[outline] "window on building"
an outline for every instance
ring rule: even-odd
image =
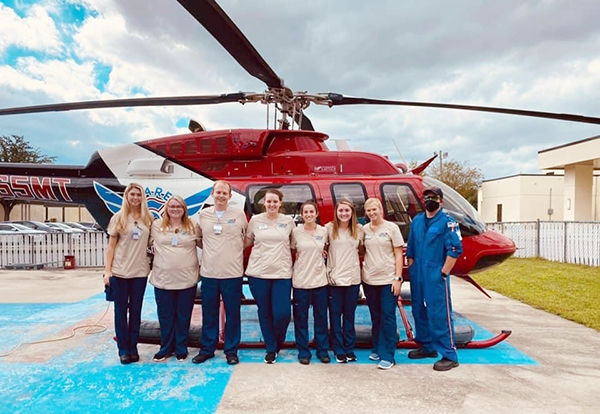
[[[411,186],[406,184],[382,184],[381,189],[385,218],[389,221],[396,223],[398,225],[405,240],[408,239],[412,218],[422,211],[421,206]]]
[[[341,183],[339,184],[332,184],[331,188],[334,204],[341,200],[345,199],[350,201],[354,204],[356,211],[358,222],[363,225],[366,223],[366,219],[364,207],[364,204],[367,198],[367,194],[363,185],[359,183]]]

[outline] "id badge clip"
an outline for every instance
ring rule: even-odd
[[[175,235],[172,237],[171,244],[173,246],[177,246],[178,242],[178,237],[179,236]]]
[[[223,228],[221,224],[215,224],[213,227],[214,233],[215,235],[219,235],[223,232],[222,231]]]
[[[139,239],[141,235],[141,231],[140,228],[136,227],[132,230],[132,238],[133,240],[137,240]]]

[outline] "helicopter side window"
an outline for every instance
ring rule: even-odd
[[[170,155],[181,155],[182,146],[181,143],[171,143],[170,146],[169,151]]]
[[[366,217],[364,208],[364,204],[367,198],[367,194],[364,186],[360,183],[341,183],[336,184],[332,184],[331,188],[334,204],[341,200],[345,199],[350,201],[355,205],[357,217],[359,223],[364,225],[366,222]]]
[[[383,200],[384,212],[385,218],[389,221],[396,223],[398,225],[405,240],[407,240],[410,230],[410,225],[413,217],[422,212],[422,208],[413,190],[409,185],[403,184],[384,184],[380,186]]]
[[[301,222],[301,213],[300,208],[302,204],[308,200],[316,200],[312,186],[305,184],[290,184],[284,185],[262,184],[249,186],[247,191],[248,195],[247,200],[249,204],[249,210],[252,215],[258,214],[264,212],[264,198],[267,190],[272,189],[277,189],[283,193],[283,202],[280,211],[283,214],[291,216],[297,224]]]

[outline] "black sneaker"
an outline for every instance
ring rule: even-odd
[[[235,365],[239,363],[239,359],[237,354],[227,354],[226,357],[227,364],[231,365]]]
[[[438,355],[437,351],[426,351],[421,348],[418,349],[409,351],[408,356],[409,359],[415,359],[432,358],[436,358]]]
[[[331,362],[329,355],[321,355],[323,356],[318,356],[318,360],[319,359],[321,363],[323,363],[327,364]]]
[[[347,362],[347,358],[345,354],[337,354],[336,357],[336,361],[339,363],[345,363]]]
[[[268,364],[276,364],[277,354],[276,352],[267,352],[265,358],[264,357],[264,362]]]
[[[163,354],[159,352],[154,355],[153,360],[155,362],[160,362],[164,361],[173,354]]]
[[[356,362],[357,360],[356,354],[353,352],[349,352],[351,353],[347,353],[346,356],[347,362]]]
[[[176,356],[177,361],[181,361],[179,362],[185,361],[188,355],[186,354],[179,354],[181,355],[176,355]]]
[[[453,361],[444,357],[442,359],[438,361],[433,365],[433,369],[437,371],[447,371],[459,366],[459,364],[457,361]]]
[[[303,358],[299,358],[299,360],[300,364],[305,365],[309,365],[310,363],[310,358],[308,357],[301,357]]]
[[[125,365],[130,363],[132,362],[131,359],[130,355],[121,355],[120,358],[120,362]]]
[[[199,352],[199,354],[195,356],[192,360],[193,363],[198,364],[203,363],[210,359],[214,357],[214,353],[213,355],[209,354],[200,354]]]

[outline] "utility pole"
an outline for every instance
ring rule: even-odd
[[[434,152],[434,155],[438,155],[439,156],[440,170],[440,174],[439,178],[441,182],[442,181],[443,175],[443,158],[449,157],[448,156],[448,152],[444,152],[440,150],[439,152]]]

